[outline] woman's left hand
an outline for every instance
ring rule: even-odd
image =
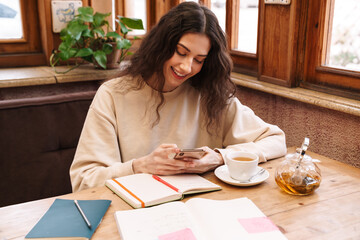
[[[191,160],[193,164],[190,164],[185,171],[185,172],[192,173],[200,173],[207,172],[207,171],[215,169],[216,167],[221,165],[224,164],[224,161],[221,154],[213,150],[206,146],[200,148],[207,152],[201,159],[195,160]]]

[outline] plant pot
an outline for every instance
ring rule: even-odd
[[[107,60],[106,69],[115,69],[119,68],[120,65],[119,60],[121,54],[121,50],[116,48],[116,43],[112,42],[110,44],[112,45],[113,49],[113,51],[109,54],[107,56]],[[94,59],[93,63],[94,63],[95,68],[103,69]]]
[[[121,54],[121,50],[116,48],[116,43],[111,43],[113,47],[113,52],[108,55],[107,56],[107,61],[106,68],[109,69],[114,69],[119,68],[120,64],[118,61],[119,61],[120,55]]]

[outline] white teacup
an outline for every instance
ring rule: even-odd
[[[257,173],[257,169],[259,157],[256,154],[248,152],[238,151],[232,151],[234,152],[230,152],[225,155],[225,161],[231,178],[232,178],[239,181],[246,181],[248,180]]]

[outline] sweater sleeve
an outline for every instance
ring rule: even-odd
[[[70,174],[73,192],[89,188],[104,185],[106,180],[116,177],[133,174],[132,164],[132,160],[123,163],[121,159],[120,149],[117,136],[116,117],[112,96],[106,86],[102,85],[96,94],[88,112],[82,131],[77,148],[73,162],[70,168]]]
[[[287,149],[286,148],[285,134],[279,127],[267,123],[257,116],[254,113],[251,109],[241,104],[237,98],[233,98],[226,111],[226,116],[224,121],[223,136],[223,149],[217,149],[221,154],[224,157],[227,152],[237,150],[252,152],[259,156],[259,162],[266,162],[267,160],[280,157],[286,154]]]

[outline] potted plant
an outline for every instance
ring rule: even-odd
[[[116,19],[116,24],[118,32],[110,30],[109,23],[106,19],[112,13],[105,13],[105,14],[97,12],[94,14],[93,8],[89,7],[79,7],[78,13],[73,20],[70,21],[65,28],[61,30],[60,35],[61,42],[57,50],[54,50],[50,58],[50,65],[55,68],[55,67],[61,60],[68,63],[75,60],[75,64],[65,72],[54,71],[58,73],[66,73],[86,62],[89,62],[104,69],[118,67],[118,64],[128,55],[132,54],[129,50],[133,43],[127,38],[127,34],[133,29],[144,29],[143,24],[141,19],[132,18],[128,18],[120,16]],[[108,65],[112,56],[113,58],[112,62]]]

